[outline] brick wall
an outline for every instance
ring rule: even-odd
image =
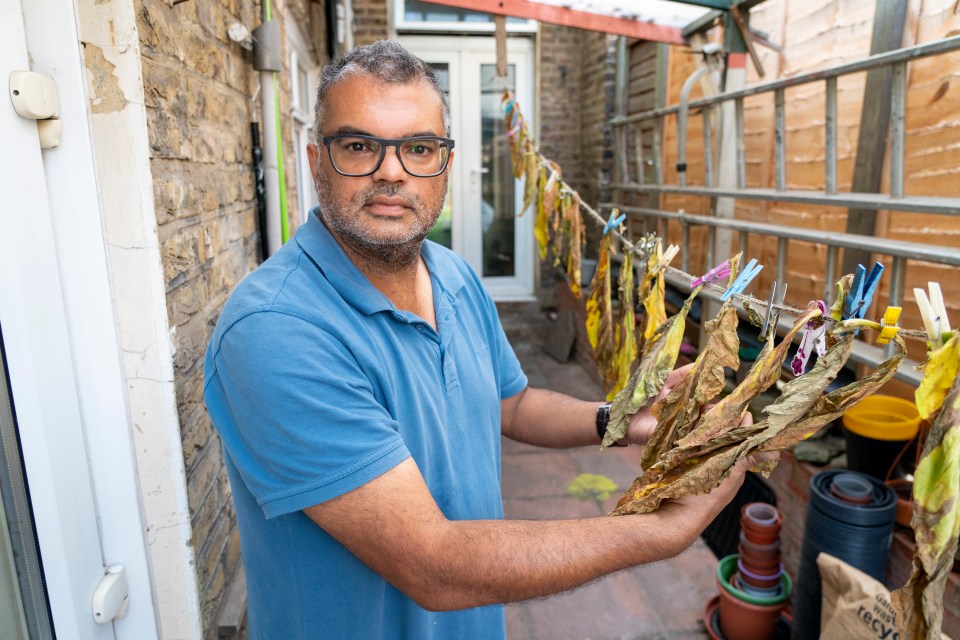
[[[354,0],[353,4],[354,24],[354,45],[359,46],[389,37],[389,27],[388,4],[387,0]]]
[[[138,6],[137,24],[140,36],[157,222],[166,284],[168,319],[175,348],[174,372],[205,638],[217,637],[216,616],[222,602],[225,587],[239,566],[240,555],[236,521],[222,458],[220,444],[203,406],[203,353],[223,304],[235,285],[259,263],[259,247],[249,125],[260,105],[252,100],[259,79],[250,54],[227,37],[228,26],[237,21],[252,29],[261,22],[257,6],[237,0],[197,0],[173,5],[162,0],[143,0]],[[298,0],[274,4],[273,17],[283,20],[288,10],[321,54],[327,51],[317,19],[323,16],[323,4]],[[293,229],[296,217],[296,172],[291,137],[289,73],[280,73],[280,90],[288,201]],[[284,65],[289,64],[288,48],[284,42]]]
[[[611,132],[607,123],[614,114],[614,82],[615,38],[600,33],[543,24],[540,29],[539,104],[539,144],[544,155],[560,165],[564,180],[580,193],[584,202],[595,208],[610,196],[600,189],[604,181],[609,181],[613,158]],[[555,272],[551,261],[541,264],[540,300],[546,306],[561,305],[561,299],[554,288]],[[591,257],[600,230],[589,219],[584,224],[591,242],[584,256]]]

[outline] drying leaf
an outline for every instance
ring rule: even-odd
[[[600,244],[598,261],[586,303],[586,330],[588,339],[593,351],[593,356],[605,388],[609,387],[615,374],[615,362],[613,317],[611,295],[610,258],[614,248],[612,242],[613,238],[612,234],[604,234]]]
[[[756,360],[743,381],[733,392],[724,398],[705,414],[691,432],[677,443],[678,448],[694,447],[715,439],[725,431],[738,425],[746,412],[751,401],[772,385],[780,378],[782,366],[794,336],[804,327],[809,320],[820,315],[821,311],[815,303],[811,303],[779,344],[774,349],[772,339],[766,342]]]
[[[954,382],[924,443],[922,457],[915,473],[913,493],[914,511],[911,523],[917,543],[910,577],[904,587],[893,592],[892,598],[901,637],[914,639],[939,640],[944,606],[944,589],[953,564],[960,536],[960,376]]]
[[[583,233],[579,196],[575,192],[566,204],[563,215],[567,228],[568,236],[567,259],[567,269],[568,281],[571,291],[575,298],[579,299],[581,292],[581,255],[584,238]]]
[[[633,484],[623,495],[611,515],[624,515],[636,513],[646,513],[656,510],[663,500],[692,495],[700,495],[708,493],[722,482],[738,459],[744,455],[743,450],[746,445],[742,443],[729,446],[722,450],[713,452],[704,458],[690,459],[664,475],[657,474],[655,469],[651,469],[635,480]]]
[[[802,418],[795,421],[776,435],[763,442],[759,449],[765,451],[782,450],[810,437],[868,396],[873,394],[895,374],[906,353],[906,345],[899,335],[893,339],[899,351],[879,365],[877,369],[868,376],[827,394],[818,399]],[[845,323],[836,327],[832,333],[837,334],[847,331],[851,325]],[[859,320],[858,325],[880,327],[875,323]]]
[[[677,359],[685,328],[685,320],[694,299],[701,289],[702,284],[692,292],[678,313],[663,323],[645,345],[643,358],[627,384],[617,395],[611,408],[610,418],[602,445],[604,447],[610,446],[626,434],[630,418],[657,396],[662,388],[667,377],[673,369]]]
[[[686,435],[700,415],[701,407],[710,401],[722,391],[725,381],[725,366],[735,370],[739,365],[739,339],[737,334],[738,316],[735,307],[724,305],[717,317],[706,323],[705,328],[708,337],[705,347],[701,351],[687,375],[663,398],[654,403],[650,411],[658,421],[656,428],[645,446],[641,463],[644,469],[651,467],[664,454],[673,447],[676,440]]]
[[[658,327],[662,325],[666,319],[665,302],[665,284],[663,276],[663,270],[658,268],[659,263],[662,257],[662,242],[657,240],[655,247],[648,257],[647,266],[640,293],[646,313],[646,327],[643,334],[645,341],[649,341]]]
[[[748,320],[752,326],[762,327],[764,320],[764,315],[755,309],[753,307],[747,298],[743,298],[741,303],[748,316]]]
[[[539,155],[530,143],[530,148],[524,154],[524,171],[525,179],[523,200],[521,209],[517,216],[521,218],[531,205],[537,202],[537,195],[540,187],[541,165]]]
[[[634,287],[634,272],[633,268],[634,256],[632,252],[626,251],[621,268],[618,282],[620,315],[616,329],[615,352],[615,367],[616,379],[606,398],[609,402],[628,383],[631,373],[631,368],[637,354],[636,328],[633,293]]]
[[[940,348],[929,353],[926,361],[922,366],[924,375],[915,393],[915,400],[921,419],[927,419],[939,409],[952,384],[957,377],[960,366],[960,331],[958,331]]]
[[[570,197],[564,188],[565,186],[560,179],[559,169],[555,174],[557,188],[551,197],[550,191],[545,191],[545,208],[548,212],[552,241],[552,249],[555,267],[560,265],[563,253],[564,239],[568,234],[563,216],[566,204],[565,200]],[[548,208],[547,203],[551,203]]]
[[[840,320],[842,316],[844,301],[851,287],[854,278],[853,274],[847,274],[840,279],[836,284],[838,291],[837,297],[834,303],[829,310],[829,316],[835,320]]]
[[[767,414],[766,427],[756,438],[766,440],[777,435],[786,427],[800,418],[818,401],[835,378],[848,359],[853,347],[853,334],[845,333],[840,335],[836,342],[824,355],[819,357],[813,367],[808,373],[796,377],[785,384],[777,400],[763,409],[763,413]]]
[[[534,228],[534,234],[538,243],[539,255],[541,261],[546,259],[549,240],[548,218],[547,207],[547,192],[548,188],[553,188],[548,184],[547,173],[547,168],[541,164],[538,182],[540,186],[537,193],[537,211]],[[552,174],[549,180],[553,180]]]

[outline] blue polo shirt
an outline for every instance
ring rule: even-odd
[[[425,611],[361,562],[300,511],[359,487],[412,456],[442,512],[450,519],[497,519],[503,516],[500,488],[500,400],[521,392],[527,381],[500,325],[495,306],[466,262],[444,247],[426,241],[422,253],[431,274],[438,331],[410,312],[398,311],[351,262],[319,219],[313,214],[286,245],[239,285],[224,307],[208,348],[205,364],[205,402],[220,437],[236,510],[247,582],[250,637],[254,639],[375,638],[502,638],[505,634],[502,606],[438,613]]]

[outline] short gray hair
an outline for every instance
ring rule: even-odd
[[[446,135],[450,135],[450,120],[448,102],[444,91],[434,70],[421,59],[413,54],[398,42],[390,40],[382,40],[358,47],[337,57],[325,66],[322,72],[315,105],[314,137],[319,145],[322,137],[321,131],[324,115],[324,103],[326,95],[333,86],[347,77],[356,74],[366,74],[386,84],[408,84],[423,80],[436,91],[441,101],[441,114]]]

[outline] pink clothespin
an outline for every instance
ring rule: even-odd
[[[822,357],[827,351],[825,336],[826,332],[826,324],[822,319],[826,317],[827,311],[825,303],[820,299],[817,304],[821,311],[822,315],[807,323],[798,349],[791,363],[792,372],[797,376],[804,375],[811,353],[816,350],[818,357]]]
[[[720,263],[701,276],[693,279],[691,283],[691,287],[695,288],[703,284],[709,284],[728,277],[731,272],[729,259]]]

